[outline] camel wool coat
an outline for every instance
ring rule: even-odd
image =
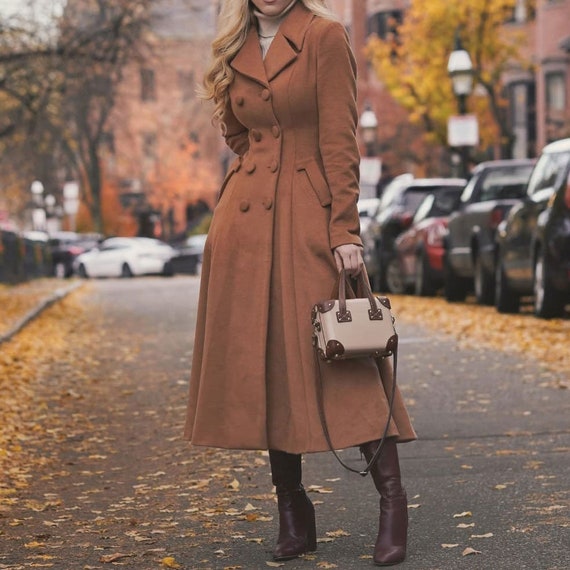
[[[227,144],[238,154],[223,183],[204,252],[185,435],[194,445],[241,449],[276,449],[291,453],[326,451],[328,447],[319,418],[316,387],[317,370],[312,345],[311,307],[330,296],[338,276],[332,249],[343,244],[360,244],[357,206],[359,157],[356,139],[355,63],[343,25],[315,16],[298,2],[285,18],[263,61],[256,26],[252,26],[242,47],[230,64],[235,73],[223,119]],[[386,422],[392,375],[390,362],[363,358],[322,364],[325,413],[331,437],[336,449],[380,439]],[[416,438],[401,396],[398,391],[389,433],[402,443]]]

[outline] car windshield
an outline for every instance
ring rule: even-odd
[[[402,198],[402,205],[406,211],[414,212],[415,213],[419,206],[425,198],[425,197],[431,193],[434,189],[433,187],[423,187],[413,188],[414,187],[407,189]]]
[[[390,206],[393,202],[397,200],[401,193],[404,188],[410,184],[410,179],[414,178],[410,175],[404,175],[395,179],[387,185],[381,197],[380,210],[383,210]]]
[[[570,162],[570,152],[561,152],[559,153],[549,153],[543,154],[537,163],[528,185],[528,193],[531,195],[543,189],[556,187],[561,182],[557,179],[564,175],[568,162]]]
[[[487,201],[501,199],[518,199],[523,198],[526,192],[526,188],[532,169],[532,165],[519,165],[521,166],[503,167],[504,168],[490,170],[484,178],[481,189],[480,201]]]

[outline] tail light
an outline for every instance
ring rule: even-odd
[[[566,184],[566,187],[564,197],[564,201],[566,208],[570,209],[570,173],[569,173]]]
[[[490,214],[490,226],[492,230],[495,230],[503,220],[505,216],[505,211],[501,208],[494,208]]]
[[[447,232],[447,229],[444,224],[436,224],[428,229],[426,238],[427,244],[433,247],[443,247],[443,239]]]
[[[399,219],[401,224],[403,228],[407,228],[411,226],[413,220],[413,216],[410,212],[405,212],[400,215]]]

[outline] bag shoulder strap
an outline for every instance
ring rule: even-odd
[[[364,477],[368,474],[380,457],[387,437],[393,412],[397,380],[397,371],[398,337],[396,333],[394,347],[392,352],[393,362],[393,380],[391,393],[389,399],[389,404],[388,415],[383,433],[378,448],[368,464],[363,470],[358,470],[351,467],[344,463],[334,448],[331,439],[327,424],[324,406],[323,388],[323,384],[321,368],[322,364],[315,345],[314,353],[317,369],[316,389],[319,414],[321,423],[326,440],[330,450],[341,465],[348,470]],[[381,359],[374,359],[377,361]]]

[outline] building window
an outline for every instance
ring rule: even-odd
[[[182,94],[182,100],[185,102],[192,100],[195,96],[195,77],[193,71],[186,71],[178,70],[178,80],[179,88]]]
[[[521,82],[509,85],[509,107],[511,111],[511,125],[515,138],[513,149],[513,158],[525,158],[535,156],[536,138],[536,105],[535,86],[534,82]]]
[[[566,106],[566,93],[565,76],[563,72],[546,73],[546,103],[548,112],[559,113],[564,113]]]
[[[156,101],[156,91],[155,74],[154,70],[150,69],[141,69],[140,73],[141,81],[141,100],[145,102],[152,101]]]
[[[109,153],[114,155],[116,152],[114,132],[112,131],[104,131],[101,136],[101,143],[104,149]]]
[[[399,10],[393,10],[389,11],[379,12],[369,17],[368,22],[368,34],[375,34],[380,38],[385,39],[394,34],[397,34],[397,28],[403,23],[403,11]]]
[[[513,10],[507,20],[509,22],[523,23],[528,21],[535,20],[536,13],[535,0],[516,0],[514,7],[510,10]]]
[[[157,140],[156,133],[152,132],[147,132],[142,134],[142,147],[143,157],[146,159],[152,160],[156,159],[157,153]]]

